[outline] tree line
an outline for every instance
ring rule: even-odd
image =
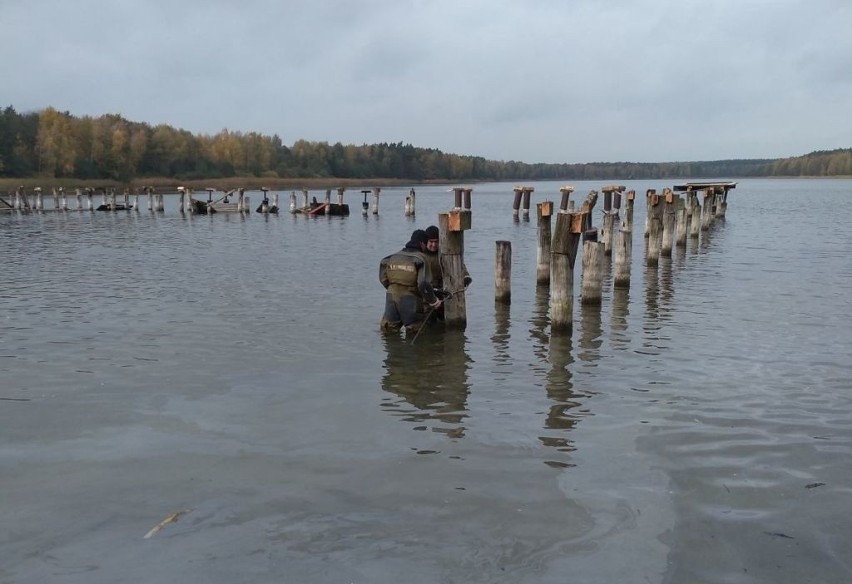
[[[36,112],[19,113],[10,105],[0,112],[0,177],[18,178],[51,177],[75,179],[103,179],[126,183],[138,178],[161,177],[185,180],[237,177],[290,178],[402,179],[414,181],[541,180],[595,180],[618,179],[782,177],[809,176],[852,176],[852,148],[813,152],[803,156],[780,159],[741,159],[710,161],[645,163],[624,162],[568,164],[553,164],[487,160],[482,157],[452,154],[400,142],[356,145],[298,140],[288,147],[278,135],[223,130],[214,135],[198,135],[163,124],[157,125],[130,121],[117,114],[77,117],[50,107]]]

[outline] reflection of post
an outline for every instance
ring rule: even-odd
[[[580,318],[581,330],[580,339],[578,344],[580,351],[578,355],[579,360],[590,363],[600,359],[600,347],[602,343],[602,333],[601,312],[598,307],[592,305],[582,304]]]
[[[575,426],[579,416],[570,412],[580,405],[573,390],[572,375],[570,366],[574,361],[572,354],[572,341],[570,337],[560,336],[551,336],[549,346],[549,359],[551,366],[547,374],[546,381],[547,398],[552,402],[548,409],[544,425],[547,434],[539,438],[544,445],[566,453],[576,449],[569,437],[569,431]],[[546,465],[559,468],[574,466],[564,460],[545,460]]]
[[[510,308],[508,304],[495,304],[495,332],[491,339],[495,349],[494,361],[498,365],[511,363],[511,358],[508,350],[510,337]]]
[[[387,355],[384,364],[385,372],[381,382],[383,390],[401,399],[390,397],[384,398],[382,406],[388,413],[418,424],[414,429],[425,429],[420,424],[431,422],[431,431],[441,433],[453,438],[463,438],[465,429],[462,424],[467,415],[467,400],[470,389],[467,372],[470,360],[465,348],[465,335],[459,331],[449,331],[442,335],[423,335],[414,347],[396,335],[382,335]]]
[[[612,336],[611,343],[614,349],[626,349],[629,347],[630,339],[627,333],[628,327],[628,323],[627,318],[629,314],[629,289],[625,288],[615,288],[613,291],[611,325]]]
[[[548,355],[549,337],[547,330],[550,323],[549,314],[549,288],[543,287],[537,287],[535,291],[535,304],[532,316],[530,320],[530,336],[533,343],[533,352],[543,362],[548,362]]]

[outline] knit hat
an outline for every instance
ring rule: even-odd
[[[429,240],[434,240],[439,239],[439,227],[431,225],[425,229],[425,233]]]
[[[405,246],[408,247],[419,248],[421,244],[427,244],[428,238],[425,231],[421,229],[416,229],[412,234],[410,240]]]

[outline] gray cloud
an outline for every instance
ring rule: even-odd
[[[279,134],[286,143],[301,139],[351,142],[402,141],[452,152],[531,162],[650,161],[789,156],[817,149],[852,147],[852,127],[844,123],[852,96],[852,9],[848,0],[586,1],[502,1],[396,0],[278,2],[269,0],[215,1],[0,0],[0,21],[4,22],[6,56],[0,63],[4,103],[24,112],[50,105],[77,115],[121,114],[132,120],[167,124],[210,134],[225,129]]]

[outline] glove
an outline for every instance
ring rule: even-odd
[[[463,280],[463,284],[465,289],[471,284],[472,280],[473,279],[469,276],[465,276]]]

